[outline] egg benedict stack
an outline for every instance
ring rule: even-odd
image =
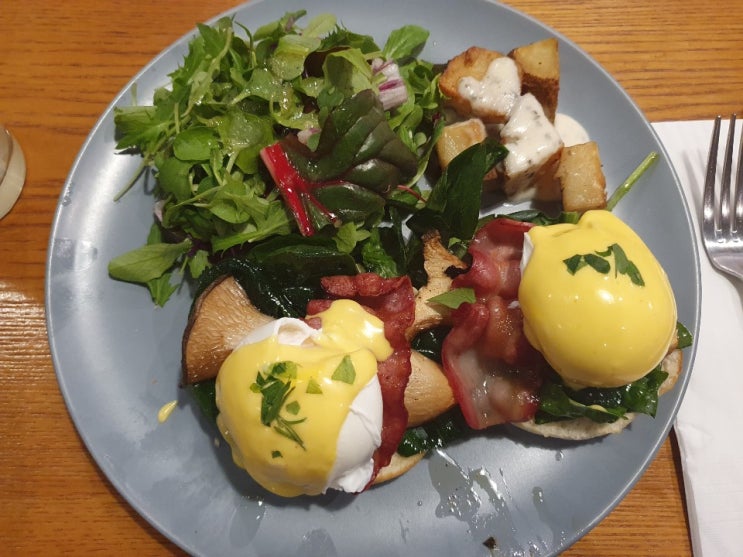
[[[523,315],[523,330],[530,344],[539,351],[568,388],[578,392],[587,389],[609,389],[622,388],[645,377],[660,365],[671,377],[662,390],[670,388],[679,371],[680,357],[675,348],[677,337],[677,309],[671,285],[662,267],[646,245],[634,231],[609,211],[597,210],[585,213],[577,223],[532,227],[525,236],[518,299]],[[563,423],[536,425],[531,421],[526,427],[560,436],[580,437],[620,430],[630,422],[631,414],[611,424]]]
[[[385,337],[383,322],[352,300],[336,300],[328,309],[317,315],[322,325],[318,330],[299,319],[285,318],[272,321],[250,333],[223,363],[216,380],[216,401],[220,412],[217,421],[221,433],[231,446],[234,461],[267,490],[285,497],[320,494],[330,488],[351,492],[361,492],[371,480],[374,465],[372,456],[381,443],[383,404],[376,366],[394,352]]]
[[[524,331],[528,340],[571,387],[616,387],[628,384],[644,376],[661,362],[675,337],[677,316],[675,300],[668,278],[656,259],[637,234],[609,211],[588,211],[578,223],[534,227],[526,234],[518,298],[524,317]]]
[[[669,280],[655,257],[637,234],[608,210],[587,211],[576,224],[535,225],[506,218],[493,219],[478,231],[468,249],[472,262],[467,272],[454,278],[453,288],[472,288],[476,301],[462,303],[452,314],[453,326],[442,344],[443,367],[468,425],[476,430],[507,422],[543,435],[580,440],[622,430],[637,412],[655,414],[658,396],[672,386],[681,368],[680,352],[677,348],[677,309]]]

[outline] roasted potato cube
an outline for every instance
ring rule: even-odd
[[[473,46],[449,61],[445,70],[441,76],[439,84],[441,92],[447,97],[447,103],[462,116],[467,117],[477,116],[485,123],[502,123],[506,121],[510,109],[495,105],[503,103],[484,103],[486,106],[473,106],[468,97],[460,93],[460,81],[464,78],[471,78],[480,81],[485,77],[492,62],[505,56],[499,52]],[[514,70],[518,77],[513,91],[507,94],[515,99],[520,93],[520,69],[516,63]]]
[[[606,184],[597,144],[593,141],[564,148],[558,169],[555,175],[559,183],[562,195],[563,210],[583,212],[592,209],[601,209],[606,207]]]
[[[522,69],[522,94],[531,93],[537,98],[542,105],[547,117],[554,123],[558,100],[560,76],[560,64],[557,39],[553,38],[543,40],[519,47],[509,52],[508,56],[514,59]]]
[[[440,165],[444,168],[459,154],[469,147],[485,140],[487,136],[487,131],[482,121],[477,118],[473,118],[468,120],[452,124],[445,126],[436,144],[436,149]]]
[[[468,120],[452,124],[445,126],[436,144],[436,150],[441,168],[445,169],[456,156],[471,146],[484,141],[488,135],[487,130],[482,121],[477,118],[473,118]],[[487,189],[494,189],[498,178],[498,171],[494,168],[487,173],[484,178],[484,187]]]

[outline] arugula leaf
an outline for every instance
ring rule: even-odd
[[[388,253],[383,244],[381,230],[375,227],[371,232],[368,240],[363,243],[361,250],[362,261],[368,272],[373,272],[385,278],[389,278],[399,276],[402,274],[395,259]]]
[[[208,255],[208,251],[200,249],[188,259],[188,268],[190,273],[193,278],[199,278],[204,271],[209,266]]]
[[[182,256],[189,251],[192,245],[191,241],[187,239],[177,244],[161,243],[146,245],[135,249],[116,257],[109,262],[108,269],[109,275],[113,278],[129,282],[146,283],[162,276]]]
[[[178,285],[174,285],[170,283],[172,273],[166,273],[159,277],[151,280],[146,283],[153,301],[158,306],[163,307],[174,292],[178,290]]]
[[[414,25],[407,25],[391,32],[383,49],[383,54],[386,59],[398,61],[419,55],[429,37],[429,32],[421,27]]]
[[[211,150],[218,147],[218,138],[212,129],[205,126],[196,126],[191,128],[184,130],[175,136],[173,142],[173,153],[176,158],[182,161],[208,161],[211,155]]]
[[[352,253],[358,244],[369,237],[371,233],[363,228],[363,227],[352,222],[348,222],[348,223],[341,225],[337,230],[333,239],[338,250],[343,253]]]
[[[359,49],[342,49],[330,53],[326,56],[323,66],[323,73],[327,85],[342,93],[344,97],[350,97],[364,90],[372,90],[372,70],[365,55]]]
[[[278,42],[274,52],[270,59],[269,68],[273,74],[283,80],[289,81],[300,76],[304,69],[305,60],[309,54],[315,50],[320,46],[321,42],[319,38],[311,36],[287,34],[281,37]]]

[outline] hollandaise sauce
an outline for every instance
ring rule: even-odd
[[[221,367],[216,384],[217,404],[219,408],[218,425],[222,434],[232,447],[233,459],[266,489],[281,496],[314,495],[326,491],[337,459],[342,428],[357,397],[365,400],[364,407],[354,413],[361,415],[363,430],[365,413],[376,416],[381,430],[381,394],[376,380],[377,364],[391,355],[393,350],[384,334],[384,323],[351,300],[337,300],[325,311],[317,315],[322,324],[321,329],[313,329],[302,321],[291,319],[277,320],[260,329],[231,354]],[[370,465],[371,456],[380,442],[378,431],[367,435],[370,440],[347,463],[349,467]]]
[[[655,257],[639,236],[611,212],[602,210],[586,212],[578,223],[534,227],[527,234],[518,299],[524,315],[524,331],[530,343],[541,352],[566,383],[573,388],[592,387],[619,387],[643,377],[661,362],[674,338],[677,318],[675,299],[667,276]]]

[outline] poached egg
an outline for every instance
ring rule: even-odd
[[[608,210],[587,211],[577,223],[534,227],[526,234],[522,259],[522,276],[518,296],[524,319],[524,332],[530,344],[540,352],[568,386],[574,388],[623,386],[643,377],[662,361],[675,337],[677,318],[675,299],[668,279],[662,267],[641,238],[628,226]]]
[[[315,329],[302,320],[290,318],[277,319],[255,330],[243,340],[222,365],[216,380],[217,423],[221,433],[231,447],[233,460],[264,488],[278,495],[287,497],[322,494],[328,489],[361,492],[371,479],[374,465],[372,456],[381,443],[383,401],[377,374],[377,364],[390,356],[394,351],[384,336],[384,323],[353,300],[335,300],[327,310],[318,314],[323,327]]]

